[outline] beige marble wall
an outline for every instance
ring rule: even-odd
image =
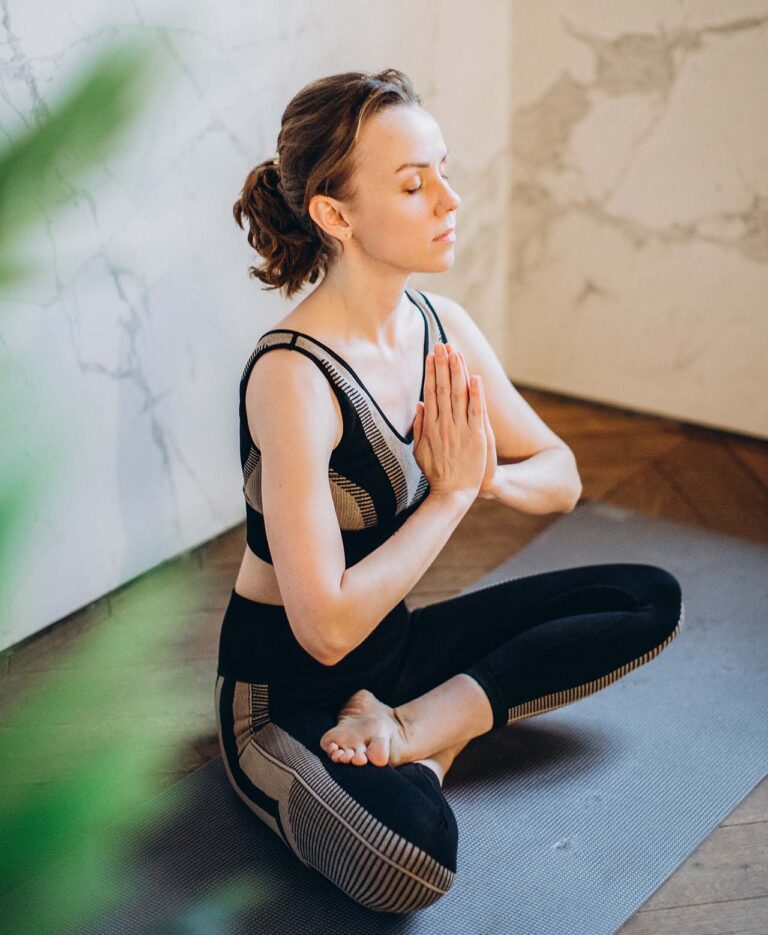
[[[511,38],[512,126],[511,193],[507,208],[512,241],[504,361],[513,380],[577,396],[768,438],[768,2],[764,0],[663,0],[629,3],[612,0],[514,0]]]
[[[45,457],[44,485],[25,517],[8,599],[0,609],[0,649],[13,644],[162,562],[245,520],[238,446],[238,381],[258,337],[289,310],[289,305],[246,275],[254,255],[230,211],[251,166],[273,154],[283,109],[299,88],[323,75],[348,70],[376,71],[392,65],[407,72],[440,125],[452,153],[451,177],[463,199],[459,221],[460,245],[455,268],[438,276],[414,275],[413,284],[461,297],[492,335],[503,334],[509,250],[507,216],[510,103],[509,52],[511,8],[505,0],[484,0],[482,8],[457,0],[416,4],[367,0],[135,0],[123,7],[83,0],[4,0],[0,52],[3,85],[0,124],[8,137],[44,113],[97,44],[125,32],[144,31],[159,44],[171,65],[167,76],[118,152],[73,185],[73,202],[46,219],[27,241],[28,260],[39,269],[33,282],[15,289],[0,318],[0,354],[9,353],[21,368],[12,403],[23,431],[3,454],[27,465],[32,448]]]

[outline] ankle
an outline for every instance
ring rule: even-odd
[[[410,743],[413,733],[414,724],[406,709],[406,706],[392,707],[392,715],[397,724],[402,739],[405,744]]]
[[[466,702],[476,716],[474,722],[475,732],[473,736],[478,736],[491,730],[494,722],[494,712],[489,698],[485,690],[475,678],[468,673],[462,672],[455,677],[463,680],[471,694],[473,700]]]

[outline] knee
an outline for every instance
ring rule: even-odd
[[[646,600],[654,606],[656,619],[660,627],[663,636],[667,636],[676,630],[683,621],[684,613],[682,589],[679,581],[672,573],[661,567],[653,565],[646,565],[647,573],[647,585]]]
[[[455,881],[456,871],[436,862],[431,868],[413,869],[419,865],[414,862],[412,852],[406,848],[404,857],[392,863],[388,862],[383,865],[376,861],[372,866],[371,876],[376,876],[375,886],[363,894],[348,894],[365,907],[376,912],[395,914],[407,914],[427,908],[435,903],[451,889]]]
[[[370,862],[366,882],[357,881],[354,892],[347,891],[357,902],[371,910],[385,913],[406,914],[431,906],[450,890],[455,882],[458,835],[455,819],[448,807],[445,821],[435,821],[431,826],[429,837],[425,838],[423,830],[418,836],[418,845],[410,838],[401,838],[395,847],[378,847],[375,860]]]
[[[653,593],[658,603],[675,609],[679,609],[682,599],[682,588],[677,578],[670,571],[658,566],[647,566],[652,570],[652,574],[651,578],[652,582]]]

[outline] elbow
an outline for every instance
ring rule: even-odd
[[[339,619],[337,615],[326,619],[326,624],[323,630],[323,638],[316,657],[321,664],[328,667],[334,666],[343,660],[350,650],[346,639],[339,626]]]
[[[569,513],[573,511],[580,501],[583,489],[580,480],[577,485],[569,487],[565,493],[563,504],[560,509],[560,512]]]
[[[326,667],[332,667],[339,663],[348,653],[348,648],[337,643],[333,643],[326,639],[322,645],[313,654],[314,658],[322,665]]]
[[[570,449],[567,449],[569,457],[569,463],[570,467],[567,479],[563,485],[560,511],[564,513],[569,513],[573,511],[580,501],[583,491],[583,487],[576,462],[575,457]]]
[[[336,602],[329,601],[325,609],[308,621],[303,630],[304,634],[312,634],[305,638],[304,648],[317,662],[326,667],[332,667],[342,660],[349,651],[343,632],[342,619]]]
[[[331,667],[337,664],[346,654],[335,642],[328,638],[327,633],[316,627],[311,638],[303,636],[300,640],[297,635],[297,640],[305,651],[317,662],[324,667]]]
[[[314,656],[320,664],[326,667],[330,668],[338,664],[343,659],[346,654],[345,652],[332,651],[329,647],[323,654]]]
[[[581,495],[584,489],[579,480],[579,485],[571,494],[566,502],[566,507],[564,511],[566,513],[572,513],[578,505],[581,499]]]
[[[578,495],[575,499],[571,498],[562,506],[559,512],[565,513],[569,513],[573,511],[578,504],[580,498]]]
[[[335,653],[331,652],[330,648],[328,648],[312,653],[314,659],[320,664],[325,667],[330,668],[336,665],[342,657]]]

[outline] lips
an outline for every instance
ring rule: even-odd
[[[441,239],[445,237],[455,230],[453,226],[448,228],[434,238],[432,238],[436,240]]]

